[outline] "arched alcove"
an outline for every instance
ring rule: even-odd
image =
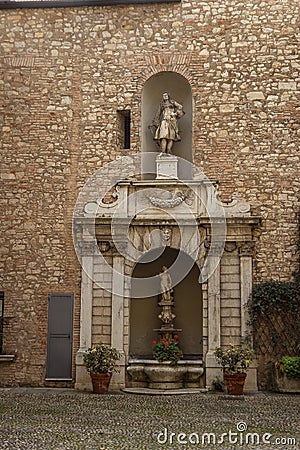
[[[168,92],[172,99],[183,105],[185,115],[178,120],[179,132],[182,141],[175,142],[172,150],[173,154],[192,163],[192,94],[190,85],[187,79],[179,73],[168,71],[164,71],[151,76],[144,84],[142,95],[142,152],[146,153],[158,152],[159,148],[157,144],[153,139],[153,134],[149,128],[154,118],[162,98],[163,92]],[[155,173],[155,156],[149,155],[143,162],[143,173]],[[184,179],[188,179],[192,177],[183,163],[178,169],[179,178]],[[150,175],[144,178],[156,178]]]
[[[143,295],[147,290],[147,278],[152,277],[160,273],[163,265],[170,267],[179,256],[181,258],[180,263],[183,271],[186,266],[192,267],[188,274],[174,287],[174,294],[175,306],[173,311],[176,316],[174,320],[174,327],[183,330],[179,333],[180,345],[184,355],[183,359],[198,359],[202,357],[203,315],[202,288],[198,282],[199,274],[199,267],[195,264],[191,264],[191,258],[186,254],[170,247],[166,247],[164,251],[160,248],[148,252],[135,267],[133,273],[133,277],[146,279],[143,285]],[[160,328],[162,324],[158,317],[161,310],[158,304],[160,300],[160,295],[138,298],[138,293],[133,281],[132,286],[132,294],[129,317],[130,323],[130,347],[129,352],[131,357],[138,358],[152,358],[152,340],[158,338],[158,332],[153,330]],[[153,292],[153,285],[149,287],[149,291]]]

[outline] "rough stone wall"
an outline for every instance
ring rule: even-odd
[[[78,346],[80,289],[80,268],[73,250],[71,229],[72,213],[78,191],[94,171],[125,152],[120,147],[120,127],[117,110],[131,109],[131,152],[139,152],[141,119],[140,103],[143,84],[149,76],[164,70],[180,72],[190,81],[193,98],[193,140],[194,162],[202,168],[206,175],[219,180],[223,200],[228,200],[233,196],[241,196],[251,203],[254,214],[262,216],[262,226],[256,233],[255,281],[273,278],[289,280],[296,264],[297,212],[299,208],[299,156],[297,146],[297,86],[299,82],[296,35],[299,13],[297,0],[258,0],[190,1],[184,0],[179,4],[172,4],[54,9],[0,10],[1,24],[1,152],[1,276],[0,287],[5,293],[5,315],[7,319],[4,342],[4,352],[18,352],[14,366],[0,363],[0,383],[43,383],[45,372],[47,329],[47,295],[52,292],[73,292],[75,296],[75,318],[74,351]]]

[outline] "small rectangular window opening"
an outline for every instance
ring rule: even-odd
[[[130,110],[126,109],[127,110],[118,110],[119,124],[119,139],[120,144],[123,148],[124,149],[130,149],[130,142],[131,114]]]
[[[0,354],[2,354],[3,346],[3,337],[4,319],[4,292],[0,291]]]

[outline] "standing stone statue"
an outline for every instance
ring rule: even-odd
[[[162,271],[159,276],[160,276],[160,283],[162,295],[162,302],[166,301],[168,302],[172,301],[171,293],[173,292],[172,286],[172,282],[170,274],[168,273],[168,269],[166,266],[162,266]]]
[[[181,140],[178,128],[177,119],[181,118],[185,113],[183,110],[183,106],[171,99],[170,95],[167,93],[163,93],[161,101],[159,107],[151,125],[149,128],[155,127],[154,138],[158,143],[162,152],[167,154],[171,154],[172,147],[174,142]]]

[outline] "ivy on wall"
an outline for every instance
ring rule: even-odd
[[[260,283],[254,286],[251,298],[248,304],[251,324],[253,329],[254,345],[256,352],[264,355],[268,354],[270,358],[274,360],[284,355],[295,356],[299,353],[300,319],[300,284],[297,282],[283,282],[271,280],[266,282]]]
[[[253,340],[255,350],[258,356],[265,360],[273,361],[285,355],[291,356],[295,356],[299,355],[300,328],[300,258],[299,258],[298,270],[293,274],[294,281],[288,282],[284,282],[271,280],[254,285],[251,297],[248,303],[249,316],[253,331]],[[298,224],[299,238],[297,244],[300,257],[300,216],[299,214]]]

